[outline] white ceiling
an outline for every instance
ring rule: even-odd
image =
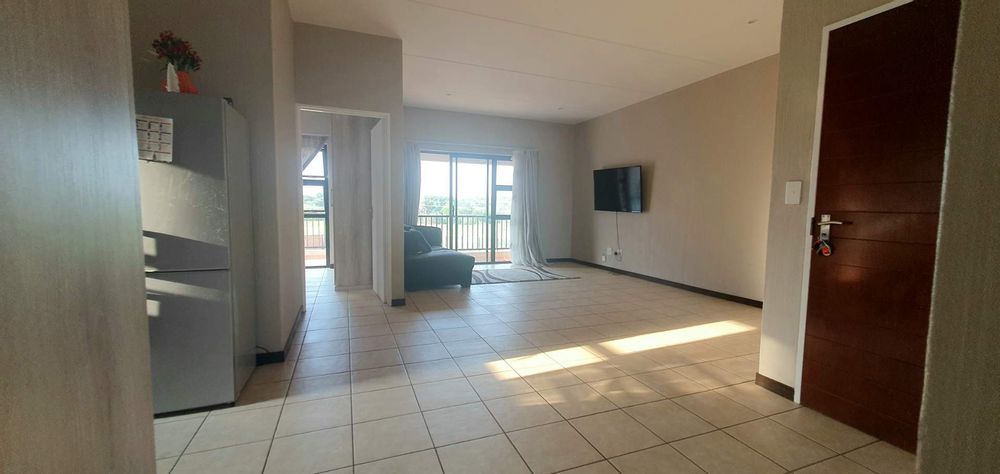
[[[779,46],[782,0],[289,0],[294,21],[403,39],[404,101],[411,106],[568,123],[583,121],[777,53]]]

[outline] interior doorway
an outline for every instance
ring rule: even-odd
[[[420,201],[417,224],[441,228],[445,246],[475,257],[477,264],[510,262],[510,232],[513,185],[513,163],[510,156],[436,151],[421,151],[421,170]]]
[[[330,193],[329,181],[328,145],[324,143],[314,155],[303,163],[302,178],[304,246],[305,268],[334,267],[331,239],[329,211],[330,207],[329,197]]]
[[[299,104],[297,116],[302,159],[303,249],[307,267],[336,267],[332,275],[332,284],[338,290],[372,289],[383,302],[390,303],[392,287],[390,236],[392,226],[389,209],[390,195],[390,143],[389,114]]]
[[[952,74],[959,9],[959,0],[904,0],[825,28],[817,138],[814,160],[814,246],[806,263],[807,287],[800,395],[802,404],[908,450],[916,449],[932,288]]]

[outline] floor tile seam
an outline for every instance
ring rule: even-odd
[[[535,472],[528,463],[507,432],[501,424],[487,404],[487,400],[483,399],[479,393],[473,385],[473,391],[477,396],[485,409],[490,415],[494,422],[501,432],[509,444],[514,450],[517,453],[523,464],[530,472]],[[471,383],[466,376],[466,381],[472,387]],[[541,397],[537,392],[534,392],[536,396]],[[542,398],[547,405],[549,403]],[[519,396],[520,394],[511,396]],[[503,399],[507,397],[499,397]]]
[[[874,438],[874,440],[866,442],[856,447],[840,452],[819,440],[815,439],[807,434],[800,431],[794,427],[788,425],[773,417],[794,411],[801,408],[809,408],[801,405],[798,407],[770,415],[765,418],[779,424],[783,427],[792,431],[842,456],[854,451],[876,444],[882,440],[862,432],[865,435]],[[822,416],[840,424],[840,422],[824,415],[820,414]],[[853,429],[854,428],[847,425],[843,425]]]
[[[206,416],[202,417],[198,427],[187,442],[184,447],[177,456],[177,459],[175,460],[168,473],[173,471],[173,470],[179,462],[181,457],[185,455],[192,442],[199,431],[200,431],[208,417],[208,413],[206,413]]]
[[[277,419],[275,422],[275,426],[268,444],[267,454],[265,454],[264,463],[261,467],[261,474],[263,474],[266,469],[277,432],[278,428],[280,425],[282,416],[284,412],[284,408],[287,400],[288,390],[289,392],[291,384],[290,382],[286,388],[285,386],[285,394],[281,403]],[[298,357],[296,357],[293,369],[293,375],[298,366]],[[352,437],[352,449],[353,447],[353,435]],[[352,465],[353,463],[353,457],[352,459]]]

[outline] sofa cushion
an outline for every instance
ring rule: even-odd
[[[404,232],[404,255],[407,257],[420,255],[428,253],[432,251],[430,244],[426,240],[424,236],[419,231],[413,230],[408,230]]]

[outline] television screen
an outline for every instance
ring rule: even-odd
[[[598,170],[594,170],[593,174],[594,184],[594,210],[637,213],[642,212],[641,166],[636,166],[628,167]]]

